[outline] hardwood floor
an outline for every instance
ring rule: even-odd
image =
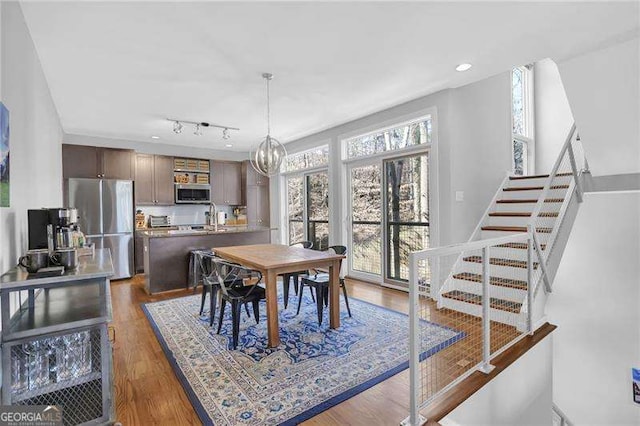
[[[111,286],[113,309],[113,325],[115,329],[114,360],[116,420],[124,425],[196,425],[201,423],[166,358],[140,306],[141,303],[189,295],[192,291],[177,291],[151,296],[144,293],[142,277],[138,276],[133,279],[113,282]],[[408,415],[409,392],[408,369],[303,423],[309,425],[396,425]],[[429,358],[426,366],[444,372],[428,384],[430,392],[441,388],[457,373],[465,370],[465,363],[460,361],[477,362],[470,353],[476,354],[480,330],[480,322],[475,318],[444,309],[436,310],[432,301],[423,304],[426,319],[444,325],[448,325],[467,333],[465,339]],[[350,296],[404,313],[408,312],[408,297],[406,293],[348,279],[347,283]],[[492,348],[496,348],[516,335],[514,328],[492,323]]]

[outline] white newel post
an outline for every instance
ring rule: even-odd
[[[420,349],[419,306],[418,262],[414,253],[410,253],[409,260],[410,277],[409,284],[409,357],[410,379],[410,415],[400,423],[403,426],[420,426],[427,420],[419,414],[420,400],[419,402],[420,386],[420,374],[419,355]]]

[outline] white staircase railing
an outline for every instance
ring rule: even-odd
[[[468,242],[414,252],[409,257],[410,279],[409,286],[410,308],[410,415],[401,424],[415,426],[425,422],[418,412],[424,407],[477,370],[488,373],[492,369],[491,360],[527,335],[535,332],[534,304],[537,292],[543,282],[546,292],[552,291],[553,274],[548,265],[563,219],[574,194],[578,202],[582,201],[581,173],[588,168],[579,139],[575,137],[577,127],[573,124],[555,163],[539,195],[526,227],[526,232],[481,240],[481,231],[489,213],[494,209],[498,198],[510,180],[506,177]],[[420,325],[426,319],[465,333],[464,337],[451,345],[421,360],[425,352],[427,339]],[[448,277],[441,290],[438,274],[449,270],[454,271],[463,261],[477,264],[475,273],[468,273],[465,277],[469,291],[452,291],[453,271]],[[439,309],[443,289],[447,286],[447,296],[465,302],[465,310]],[[492,275],[492,271],[501,272],[505,266],[516,268],[526,268],[526,273],[520,272],[517,278],[505,278]],[[428,263],[433,274],[429,294],[418,266]],[[560,212],[549,214],[544,207],[546,202],[561,202]],[[549,199],[557,188],[567,188],[562,200]],[[514,327],[506,324],[514,324],[514,315],[526,318],[525,327]],[[544,243],[540,242],[542,231],[548,235]],[[491,257],[491,252],[500,253],[495,259]],[[526,248],[526,256],[521,252]]]

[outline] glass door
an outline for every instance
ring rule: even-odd
[[[381,161],[370,164],[364,165],[354,165],[349,168],[350,206],[351,217],[350,226],[350,232],[351,240],[349,245],[350,275],[371,279],[378,282],[382,273],[382,205],[381,201],[382,191]]]
[[[307,202],[307,239],[313,243],[313,249],[318,250],[322,250],[328,248],[329,234],[329,183],[327,171],[305,174]]]
[[[286,176],[287,200],[288,231],[289,245],[304,240],[312,241],[314,249],[319,250],[328,248],[329,234],[329,198],[328,171],[313,172]]]
[[[304,214],[305,210],[304,181],[304,177],[299,175],[294,176],[289,176],[286,178],[287,198],[288,230],[288,237],[289,244],[296,243],[305,239],[305,219]]]
[[[409,252],[429,248],[429,192],[428,169],[428,154],[417,155],[384,160],[383,164],[384,170],[384,198],[383,202],[384,238],[385,243],[384,250],[384,282],[394,287],[406,288],[409,277]]]

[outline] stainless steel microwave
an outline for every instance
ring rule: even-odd
[[[211,188],[209,184],[175,184],[175,201],[178,205],[180,203],[187,204],[209,204],[211,201]]]

